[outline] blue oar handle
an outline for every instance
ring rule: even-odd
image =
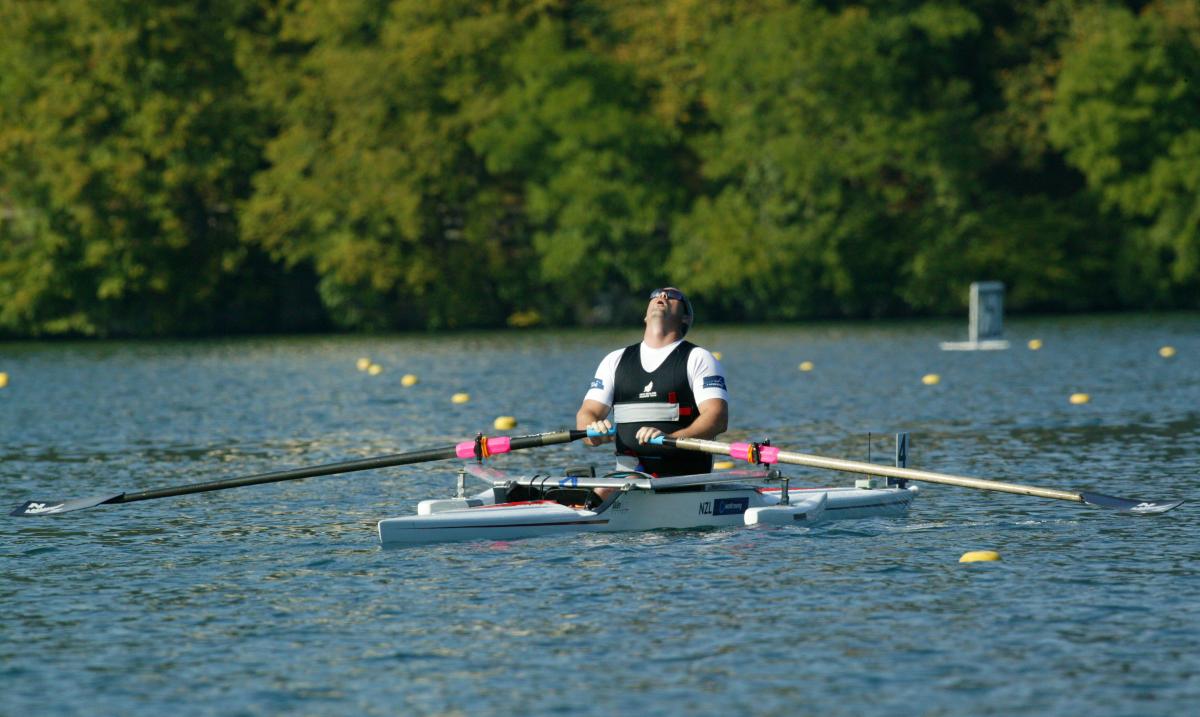
[[[664,439],[668,437],[664,435],[660,435],[654,437],[650,439],[647,443],[654,445],[660,446],[664,445]]]
[[[615,427],[610,429],[606,432],[599,432],[592,429],[591,428],[587,429],[587,437],[592,438],[596,438],[612,436],[616,436],[616,431]]]

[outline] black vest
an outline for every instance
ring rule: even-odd
[[[700,413],[688,379],[687,365],[689,356],[695,345],[683,340],[654,372],[647,372],[642,368],[639,343],[625,348],[615,372],[613,414],[617,430],[616,449],[618,454],[636,456],[646,472],[659,476],[670,476],[709,473],[713,467],[710,454],[637,444],[636,433],[642,426],[652,426],[668,434],[692,424]]]

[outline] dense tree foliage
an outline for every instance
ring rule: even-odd
[[[699,2],[695,0],[206,0],[0,0],[0,334],[142,335],[325,328],[434,328],[628,320],[646,289],[669,282],[693,292],[708,319],[895,316],[961,311],[972,279],[1005,280],[1012,309],[1053,310],[1200,306],[1200,4],[1190,0],[1127,3],[1071,0],[912,0]]]

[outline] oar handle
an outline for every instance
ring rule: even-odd
[[[585,430],[574,430],[520,437],[509,437],[505,436],[488,438],[480,436],[474,440],[459,442],[455,447],[455,456],[463,459],[484,458],[520,449],[572,441],[585,437],[592,438],[615,435],[615,428],[603,433],[589,428]]]

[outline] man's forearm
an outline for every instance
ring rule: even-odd
[[[578,412],[576,418],[576,428],[581,430],[586,429],[594,423],[606,419],[610,411],[610,407],[597,401],[585,400]],[[594,446],[609,442],[612,438],[583,438],[585,445]]]
[[[714,406],[700,412],[700,414],[692,424],[669,435],[673,437],[684,438],[713,439],[727,430],[728,420],[728,412],[722,400],[721,406]]]

